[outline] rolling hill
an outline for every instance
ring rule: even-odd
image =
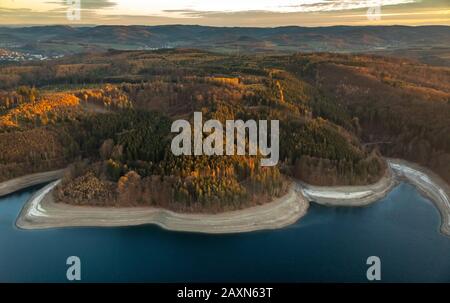
[[[417,27],[397,26],[340,26],[311,28],[303,27],[252,28],[232,27],[210,27],[191,25],[169,25],[165,26],[106,26],[86,27],[52,26],[25,27],[21,28],[1,27],[0,32],[1,41],[0,46],[12,45],[20,51],[49,55],[70,54],[95,50],[107,50],[108,48],[134,50],[143,49],[176,48],[194,48],[227,53],[270,52],[274,53],[287,52],[315,52],[319,51],[340,52],[390,52],[394,55],[409,56],[426,60],[425,56],[418,56],[416,52],[441,49],[433,54],[448,63],[450,29],[446,26],[421,26]],[[435,57],[431,62],[438,62]]]

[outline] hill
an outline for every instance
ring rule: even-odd
[[[274,53],[299,52],[378,52],[388,52],[393,55],[408,56],[412,58],[427,60],[423,53],[432,52],[435,58],[426,62],[431,64],[444,62],[448,64],[450,29],[446,26],[420,26],[416,27],[398,26],[339,26],[310,28],[293,26],[289,27],[267,28],[212,27],[183,25],[168,25],[166,26],[106,26],[86,27],[48,26],[17,28],[0,28],[0,36],[4,45],[14,45],[15,50],[49,56],[103,50],[110,48],[131,50],[169,48],[195,48],[217,52],[232,53],[241,53],[270,52]]]
[[[169,208],[190,211],[235,209],[268,200],[285,192],[285,175],[316,185],[350,185],[374,183],[384,174],[386,165],[380,155],[401,157],[426,165],[450,183],[450,160],[450,105],[449,68],[428,66],[407,60],[369,55],[332,54],[326,53],[282,55],[226,55],[191,49],[166,49],[153,51],[111,51],[99,53],[82,54],[45,62],[31,62],[0,67],[1,82],[0,101],[0,141],[9,143],[1,145],[0,171],[5,179],[32,172],[60,168],[72,163],[72,168],[59,192],[59,200],[79,203],[127,205],[137,202],[150,205],[159,201]],[[226,120],[231,119],[280,120],[280,164],[272,169],[260,169],[257,157],[173,157],[170,151],[170,122],[181,118],[192,120],[194,111],[201,111],[206,119]],[[23,144],[28,136],[33,136],[32,144]],[[155,200],[147,200],[148,194],[160,197]]]

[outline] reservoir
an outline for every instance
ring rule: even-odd
[[[212,235],[166,231],[154,225],[114,228],[69,228],[42,230],[20,230],[15,225],[15,221],[22,207],[35,191],[44,186],[25,190],[0,199],[0,282],[66,282],[66,261],[69,256],[78,256],[81,261],[81,282],[366,282],[367,258],[371,256],[380,256],[382,282],[450,282],[450,238],[439,233],[440,215],[432,202],[422,196],[412,185],[401,183],[385,198],[367,207],[357,208],[336,207],[332,208],[312,204],[307,215],[291,226],[281,229],[240,234]]]

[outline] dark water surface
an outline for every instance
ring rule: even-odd
[[[306,281],[366,282],[366,261],[369,256],[381,257],[382,282],[450,282],[450,238],[439,233],[440,218],[438,212],[429,200],[421,196],[413,186],[403,183],[392,191],[386,198],[368,207],[360,208],[327,208],[313,204],[306,216],[294,225],[280,230],[228,235],[207,235],[166,231],[152,225],[136,227],[114,228],[74,228],[31,231],[18,230],[15,226],[15,221],[23,205],[37,188],[31,189],[0,199],[0,282],[66,282],[66,259],[70,256],[80,256],[82,281],[89,282],[286,282]]]

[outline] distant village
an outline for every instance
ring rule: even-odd
[[[63,55],[48,56],[40,54],[34,54],[23,52],[14,51],[6,49],[0,49],[0,63],[1,61],[12,62],[33,61],[42,61],[51,59],[55,59],[63,57]]]

